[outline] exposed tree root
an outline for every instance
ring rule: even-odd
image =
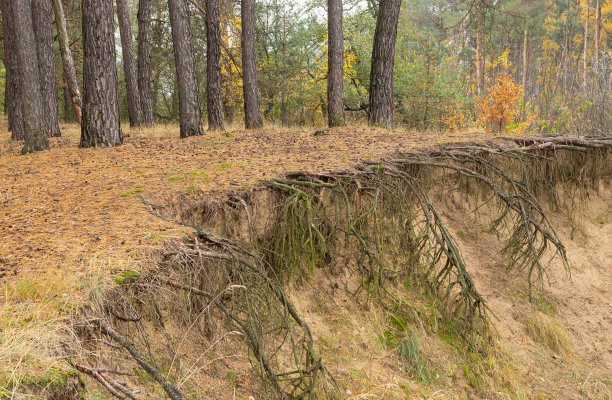
[[[252,364],[273,392],[281,399],[315,398],[323,391],[331,395],[337,391],[337,386],[314,347],[310,329],[286,294],[284,282],[291,273],[315,270],[343,252],[355,254],[356,266],[362,278],[361,288],[369,295],[376,292],[383,305],[395,309],[406,305],[394,295],[393,288],[410,277],[419,279],[445,306],[445,313],[453,318],[459,334],[472,346],[476,346],[486,334],[489,325],[487,307],[472,281],[458,246],[449,232],[430,192],[432,181],[450,179],[475,187],[486,201],[495,201],[499,214],[491,223],[492,228],[507,235],[504,249],[509,261],[509,271],[525,272],[530,286],[535,282],[543,284],[546,276],[546,256],[556,257],[569,272],[569,265],[564,248],[538,199],[539,192],[554,193],[554,185],[612,176],[612,139],[555,137],[520,139],[512,146],[497,143],[452,145],[417,154],[401,154],[380,163],[366,163],[345,172],[315,174],[300,172],[262,182],[278,199],[271,226],[263,236],[254,235],[255,217],[243,197],[231,197],[232,210],[243,210],[248,221],[250,244],[223,238],[187,221],[177,222],[195,229],[197,233],[188,239],[170,244],[156,273],[120,286],[94,317],[99,323],[99,330],[128,352],[134,361],[160,385],[171,399],[182,399],[181,392],[133,345],[133,339],[120,333],[111,323],[140,325],[145,318],[163,329],[163,313],[157,307],[156,296],[165,296],[179,323],[192,327],[204,313],[211,328],[216,321],[230,331],[240,332],[252,355]],[[79,366],[79,370],[94,377],[117,398],[133,398],[134,392],[111,379],[100,370]],[[168,220],[156,206],[142,199],[156,216]]]

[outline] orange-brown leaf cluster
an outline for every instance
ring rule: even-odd
[[[505,73],[498,77],[495,83],[490,89],[488,94],[483,97],[474,99],[476,112],[479,118],[479,124],[486,126],[496,132],[501,132],[509,124],[513,121],[524,94],[523,88],[519,85],[513,82],[509,74]]]

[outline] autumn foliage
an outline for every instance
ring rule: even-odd
[[[512,79],[508,73],[503,73],[497,79],[487,95],[483,97],[474,99],[479,123],[497,132],[501,132],[514,118],[524,94],[523,88],[512,81]]]
[[[475,98],[476,111],[479,118],[479,123],[488,127],[494,131],[500,132],[509,124],[513,121],[524,94],[523,88],[519,85],[513,82],[508,73],[503,73],[497,78],[495,83],[490,89],[487,95],[481,98]]]

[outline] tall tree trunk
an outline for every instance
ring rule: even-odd
[[[151,38],[151,0],[140,0],[137,17],[138,21],[138,86],[142,111],[142,122],[144,126],[151,127],[154,125],[154,121],[152,104],[150,88],[151,84],[151,56],[150,52]]]
[[[82,97],[79,89],[75,66],[70,48],[70,44],[67,33],[65,15],[63,9],[62,0],[53,0],[54,4],[55,18],[58,36],[59,47],[64,71],[64,75],[70,92],[75,119],[78,124],[81,124],[82,114]]]
[[[590,7],[589,0],[586,0],[586,13],[584,33],[583,61],[583,85],[586,90],[587,84],[587,72],[588,58],[587,60],[588,52],[588,35],[589,29]]]
[[[281,108],[280,112],[281,122],[281,126],[287,126],[287,109],[286,105],[287,83],[287,70],[286,41],[286,14],[285,3],[282,3],[282,9],[283,13],[282,20],[282,36],[281,49],[282,57],[281,96]]]
[[[384,127],[391,130],[393,126],[393,82],[396,39],[401,0],[381,0],[379,5],[378,14],[372,53],[372,59],[370,77],[370,94],[369,98],[370,108],[369,123],[371,125]]]
[[[81,147],[107,147],[119,145],[123,142],[123,135],[120,124],[120,119],[118,95],[118,83],[115,46],[113,0],[82,0],[82,25],[84,53],[83,58],[83,99],[84,103],[81,130]]]
[[[14,24],[14,29],[11,33],[15,36],[17,58],[20,74],[22,110],[25,140],[25,144],[22,153],[28,153],[48,149],[49,145],[45,129],[44,109],[41,89],[40,76],[32,16],[31,0],[12,0],[12,17]]]
[[[17,58],[16,47],[14,20],[12,16],[13,0],[1,0],[2,14],[4,56],[6,76],[5,86],[5,109],[8,120],[8,128],[11,132],[13,140],[25,140],[24,123],[22,111],[22,104],[19,62]]]
[[[55,53],[53,45],[52,12],[52,7],[51,0],[32,0],[32,17],[36,43],[37,47],[37,55],[40,72],[40,80],[43,103],[45,126],[45,130],[48,137],[57,137],[61,136],[59,125],[59,121],[56,86]]]
[[[129,15],[129,10],[127,6],[127,0],[116,0],[117,12],[121,41],[124,76],[126,87],[128,116],[131,127],[139,127],[142,122],[142,116],[141,101],[138,88],[138,84],[135,53],[134,48]]]
[[[241,0],[241,11],[242,31],[241,35],[242,55],[243,79],[244,110],[245,114],[245,125],[247,129],[257,129],[263,127],[263,122],[261,116],[257,77],[254,31],[254,0]]]
[[[329,127],[343,126],[345,122],[343,92],[344,88],[343,59],[343,53],[344,49],[342,24],[343,16],[342,0],[328,0],[328,80],[327,95],[328,123]]]
[[[183,138],[203,134],[201,112],[192,36],[189,11],[187,4],[187,0],[168,0],[176,69],[179,104],[180,124],[180,136]]]
[[[477,91],[477,95],[480,96],[484,95],[484,67],[483,58],[484,60],[482,42],[483,38],[482,27],[482,21],[479,17],[479,21],[476,33],[476,71]]]
[[[208,130],[225,130],[223,103],[222,99],[221,64],[221,36],[220,29],[219,0],[206,0],[206,22],[207,44],[207,98]]]
[[[568,90],[568,84],[569,66],[570,60],[572,57],[572,42],[569,37],[572,37],[573,30],[571,26],[571,14],[572,0],[567,0],[567,10],[565,30],[565,52],[566,54],[563,65],[563,80],[564,94],[567,94]]]
[[[599,44],[600,40],[601,20],[601,9],[600,0],[597,0],[596,3],[595,32],[594,45],[595,61],[595,65],[597,69],[599,66]]]
[[[529,58],[529,30],[527,25],[524,30],[523,47],[523,64],[522,71],[523,69],[522,84],[523,89],[526,95],[527,93],[528,68],[529,66],[528,62]]]
[[[64,103],[63,108],[63,118],[64,122],[69,122],[74,121],[73,107],[72,106],[70,91],[68,87],[67,80],[64,75],[63,96]]]

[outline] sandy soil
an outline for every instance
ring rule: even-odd
[[[612,394],[612,333],[612,188],[600,185],[599,191],[591,192],[573,223],[558,213],[553,214],[552,222],[566,248],[571,270],[571,277],[567,274],[560,262],[555,259],[548,267],[549,281],[544,285],[543,290],[534,292],[534,304],[529,304],[525,276],[513,276],[507,272],[501,255],[490,249],[501,249],[501,244],[496,236],[484,231],[482,225],[453,206],[445,214],[461,246],[462,252],[478,289],[485,298],[496,317],[495,325],[502,339],[503,346],[513,355],[520,366],[521,379],[536,393],[541,392],[558,399],[609,399]],[[534,340],[530,335],[525,323],[527,317],[542,310],[553,317],[569,334],[573,346],[568,354],[557,354]],[[481,214],[486,222],[487,210],[481,210]]]

